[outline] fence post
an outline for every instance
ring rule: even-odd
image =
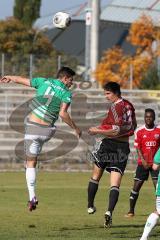
[[[58,67],[58,71],[61,67],[61,55],[58,55],[58,65],[57,63]]]
[[[29,76],[31,80],[33,76],[33,54],[30,54],[29,67]]]
[[[5,119],[5,124],[7,124],[8,120],[8,97],[6,93],[5,94],[5,117],[4,121]]]
[[[1,60],[1,76],[4,76],[4,65],[5,57],[4,53],[2,53]]]
[[[130,90],[134,89],[133,88],[133,66],[134,65],[130,64],[130,79],[129,77],[130,85]]]

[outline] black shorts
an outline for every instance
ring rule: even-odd
[[[158,178],[159,170],[153,170],[151,166],[149,169],[146,169],[142,166],[144,165],[138,165],[136,169],[134,180],[143,181],[147,181],[149,176],[149,172],[151,176],[151,177],[153,180],[157,180]]]
[[[127,162],[129,153],[130,153],[129,144],[128,142],[121,142],[114,139],[110,139],[104,138],[95,148],[92,152],[92,154],[95,163],[99,168],[104,169],[109,172],[114,171],[119,172],[122,176],[126,167]]]

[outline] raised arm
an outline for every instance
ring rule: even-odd
[[[12,76],[6,75],[8,76],[4,76],[0,79],[0,83],[7,83],[12,82],[28,86],[30,86],[30,79],[29,78],[25,78],[20,76]]]

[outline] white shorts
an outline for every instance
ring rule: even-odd
[[[28,121],[27,120],[25,127],[25,128],[24,147],[26,156],[33,157],[37,157],[40,153],[42,149],[43,144],[51,139],[54,135],[56,131],[56,127],[55,126],[51,127],[51,126],[40,125],[40,124]]]

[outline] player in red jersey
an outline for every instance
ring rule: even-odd
[[[105,218],[104,227],[110,227],[112,223],[112,213],[115,207],[118,200],[119,194],[119,189],[122,177],[127,163],[128,157],[130,151],[129,146],[129,136],[133,135],[136,124],[135,111],[133,106],[130,102],[126,100],[121,97],[120,85],[115,82],[109,82],[104,85],[104,90],[107,101],[108,100],[112,103],[107,115],[105,119],[102,121],[101,126],[97,127],[92,127],[88,130],[90,135],[95,135],[99,134],[103,136],[102,141],[95,145],[95,148],[92,153],[94,160],[94,166],[91,178],[89,182],[88,189],[88,213],[93,214],[96,210],[94,203],[95,196],[98,189],[98,185],[101,178],[105,169],[110,172],[110,186],[109,203],[105,214]]]
[[[153,170],[152,168],[154,156],[160,146],[160,126],[156,126],[155,123],[155,114],[154,110],[149,108],[145,110],[144,121],[145,121],[145,125],[141,127],[138,128],[135,133],[135,138],[134,145],[137,150],[138,155],[137,166],[135,175],[134,180],[134,184],[130,194],[130,208],[129,212],[124,216],[129,217],[133,217],[135,212],[135,207],[139,194],[139,192],[144,182],[144,181],[148,180],[149,174],[151,175],[154,187],[156,188],[157,181],[158,177],[158,170]]]

